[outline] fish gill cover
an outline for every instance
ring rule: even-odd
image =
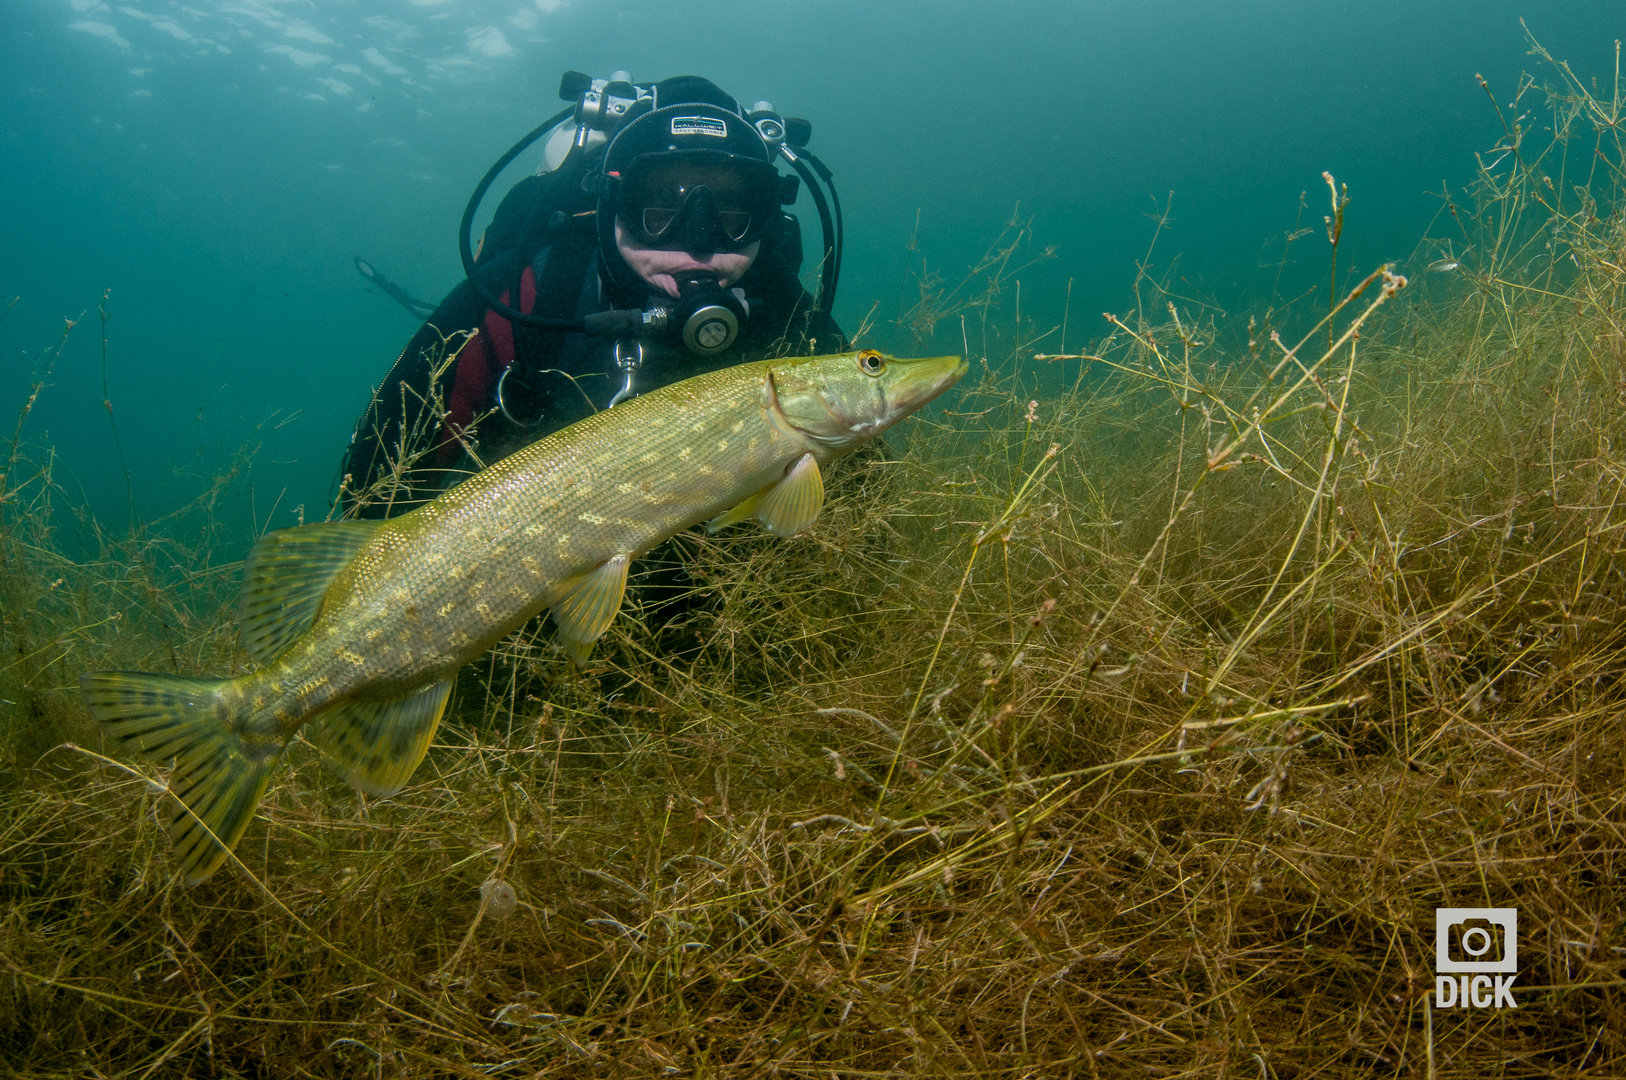
[[[412,34],[396,45],[321,20],[340,8],[31,5],[15,64],[7,140],[40,167],[6,174],[13,205],[46,209],[5,223],[13,434],[0,450],[0,776],[0,1063],[17,1075],[951,1075],[1574,1076],[1622,1073],[1623,823],[1621,476],[1626,228],[1617,55],[1601,32],[1557,54],[1508,30],[1532,78],[1458,70],[1481,110],[1447,117],[1469,148],[1402,198],[1393,161],[1366,173],[1308,154],[1188,195],[1157,182],[1153,217],[1063,223],[1059,206],[1111,187],[1020,170],[1009,160],[942,183],[866,165],[898,151],[857,122],[820,128],[876,211],[838,312],[850,331],[900,354],[966,350],[974,366],[956,395],[829,479],[822,522],[789,542],[736,531],[681,539],[697,602],[665,627],[635,607],[580,673],[540,626],[511,637],[464,674],[427,763],[394,798],[359,797],[297,742],[240,847],[242,865],[190,890],[179,883],[158,816],[168,775],[102,746],[74,691],[92,666],[224,675],[248,669],[233,626],[239,557],[259,529],[322,518],[328,474],[350,417],[412,326],[350,270],[351,238],[393,247],[379,263],[425,292],[453,281],[446,234],[469,184],[519,128],[517,59],[574,66],[469,4],[391,8]],[[403,82],[448,57],[440,94],[501,112],[481,138],[421,151],[458,177],[437,205],[400,164],[278,174],[268,158],[309,166],[300,138],[358,130],[279,110],[332,107],[351,56]],[[251,52],[217,28],[249,11],[281,22],[257,33],[231,138],[188,157],[218,126],[142,127],[120,110],[163,102],[89,80],[107,110],[100,127],[44,69],[93,48],[148,77]],[[1435,969],[1436,908],[1518,909],[1516,1008],[1442,1007]],[[1416,67],[1417,82],[1288,103],[1282,138],[1350,116],[1415,115],[1437,70]],[[560,7],[538,37],[581,26],[642,42],[681,25],[673,8],[621,17]],[[1158,159],[1158,132],[1123,133],[1169,104],[1139,82],[1150,113],[1043,127]],[[120,170],[130,128],[187,168]],[[345,174],[376,194],[352,236],[336,226]],[[809,38],[863,49],[862,20],[843,10]],[[428,89],[357,115],[412,117],[437,110]],[[911,27],[911,42],[968,33],[946,17]],[[480,51],[479,27],[500,26],[514,57]],[[762,62],[799,54],[756,24]],[[1334,56],[1331,35],[1275,57]],[[850,90],[878,114],[870,78]],[[1196,135],[1180,147],[1215,168]]]

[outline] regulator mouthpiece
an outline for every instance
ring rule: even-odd
[[[678,328],[685,346],[693,353],[703,356],[711,356],[725,351],[732,346],[737,338],[741,322],[748,315],[743,299],[733,291],[723,289],[715,274],[692,273],[678,278],[679,296],[670,316],[671,324]]]
[[[735,343],[741,326],[749,316],[750,302],[741,289],[725,289],[713,273],[691,272],[678,276],[679,297],[675,300],[665,295],[652,297],[645,309],[615,309],[586,316],[583,320],[583,331],[590,335],[629,341],[645,341],[666,336],[679,338],[692,354],[709,357],[725,351]]]

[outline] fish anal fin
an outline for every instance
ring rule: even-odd
[[[756,515],[765,528],[776,536],[787,537],[811,525],[818,518],[824,499],[824,488],[818,464],[812,453],[803,455],[791,464],[779,482],[756,497]]]
[[[729,510],[711,519],[706,526],[707,534],[714,534],[730,526],[749,519],[756,513],[760,492],[747,498]]]
[[[267,534],[253,547],[245,563],[243,585],[239,602],[239,622],[243,645],[253,660],[262,666],[271,663],[310,628],[335,577],[372,537],[382,521],[340,521],[289,528]]]
[[[551,607],[550,612],[558,630],[559,636],[578,665],[584,665],[592,645],[609,627],[619,610],[624,596],[630,562],[629,555],[619,554],[576,580]]]
[[[405,786],[427,752],[450,695],[452,684],[450,680],[428,685],[401,697],[378,701],[351,699],[330,707],[307,729],[313,741],[345,774],[350,785],[377,797],[392,795]]]

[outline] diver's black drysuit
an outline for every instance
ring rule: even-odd
[[[407,345],[359,421],[344,461],[341,497],[347,510],[363,494],[360,517],[399,515],[437,496],[454,482],[537,439],[605,407],[622,384],[612,340],[516,325],[490,309],[468,280],[455,287]],[[493,295],[526,314],[570,320],[614,308],[642,308],[648,297],[626,295],[602,269],[594,197],[582,189],[582,177],[595,169],[601,150],[547,173],[520,180],[503,200],[482,243],[476,269]],[[759,254],[735,287],[744,291],[750,311],[733,346],[715,356],[696,357],[675,340],[649,340],[634,386],[639,393],[710,370],[769,356],[841,351],[845,335],[800,283],[801,246],[799,224],[787,213],[777,229],[765,230]],[[429,448],[392,490],[370,492],[401,454],[402,434]],[[430,404],[432,370],[448,356],[447,338],[474,331],[434,381],[444,420]]]

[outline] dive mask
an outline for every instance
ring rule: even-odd
[[[783,182],[771,164],[711,150],[681,150],[640,156],[631,163],[616,185],[616,216],[634,241],[645,247],[701,253],[736,251],[757,240],[778,212]]]

